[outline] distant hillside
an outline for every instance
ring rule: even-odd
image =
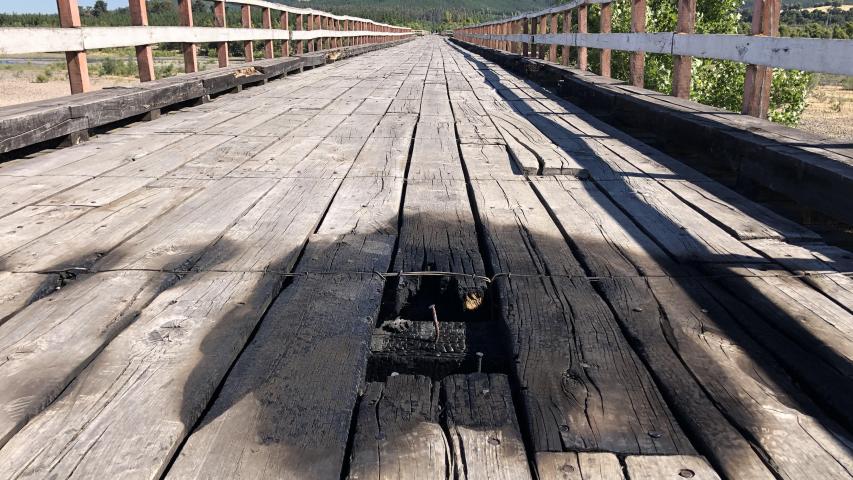
[[[330,11],[334,13],[371,18],[388,23],[401,24],[428,29],[443,29],[467,23],[483,21],[512,13],[534,10],[547,7],[559,2],[551,0],[419,0],[414,2],[410,0],[304,0],[297,2],[286,0],[274,0],[287,4],[303,6]]]

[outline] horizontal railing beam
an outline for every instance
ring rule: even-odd
[[[73,29],[63,28],[44,28],[14,27],[0,28],[0,54],[21,54],[91,50],[163,43],[211,43],[241,41],[287,40],[310,40],[318,38],[331,38],[375,36],[390,37],[409,36],[412,32],[338,31],[329,30],[293,31],[279,29],[242,28],[148,26],[144,27],[86,27]]]
[[[770,67],[843,75],[853,75],[853,42],[846,40],[713,34],[682,34],[664,32],[660,33],[570,33],[535,35],[499,35],[459,33],[458,37],[485,40],[494,40],[545,45],[551,44],[614,50],[688,56],[719,60],[727,60]]]

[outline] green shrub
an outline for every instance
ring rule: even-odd
[[[853,77],[847,77],[842,81],[842,85],[843,89],[848,90],[853,90]]]
[[[155,66],[155,77],[159,79],[160,78],[168,78],[177,75],[177,71],[174,64],[168,63],[169,64]]]

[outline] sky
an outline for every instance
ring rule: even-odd
[[[0,0],[0,13],[57,13],[56,0]],[[127,0],[106,0],[110,9],[127,6]],[[96,0],[78,0],[79,6],[92,6]]]

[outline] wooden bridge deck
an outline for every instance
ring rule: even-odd
[[[0,163],[0,478],[293,478],[788,479],[853,477],[853,256],[821,242],[821,238],[474,54],[433,36],[350,59],[97,136],[85,144]]]

